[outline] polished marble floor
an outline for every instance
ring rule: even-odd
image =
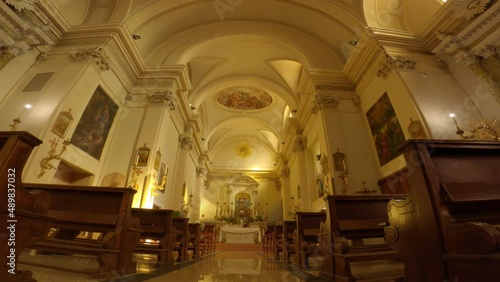
[[[296,267],[284,264],[260,252],[219,251],[213,254],[194,260],[161,269],[154,269],[154,259],[147,255],[134,257],[138,264],[138,272],[134,275],[103,280],[93,279],[89,274],[92,270],[98,268],[94,258],[88,257],[53,255],[42,255],[31,253],[25,253],[21,258],[22,263],[17,266],[21,269],[31,270],[35,279],[40,282],[53,282],[66,281],[83,282],[106,281],[128,282],[145,281],[152,282],[175,281],[181,282],[202,281],[254,281],[265,282],[269,281],[284,282],[325,281],[315,275],[314,269],[308,272],[302,271]]]

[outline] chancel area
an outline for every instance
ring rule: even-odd
[[[423,281],[497,281],[500,276],[500,173],[500,0],[33,0],[0,0],[0,208],[1,281]]]

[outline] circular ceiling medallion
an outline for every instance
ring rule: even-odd
[[[223,106],[231,109],[242,110],[256,110],[265,108],[271,105],[273,99],[268,93],[261,89],[255,87],[249,86],[237,86],[225,89],[219,92],[216,97],[217,102]]]

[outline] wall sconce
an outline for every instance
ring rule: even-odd
[[[44,158],[40,161],[40,166],[41,170],[37,177],[39,178],[44,175],[45,171],[50,169],[54,169],[56,167],[50,162],[53,160],[59,160],[61,155],[66,151],[67,147],[70,143],[69,139],[63,141],[63,145],[59,154],[56,154],[56,149],[58,145],[59,139],[58,137],[57,141],[54,137],[54,139],[49,141],[51,144],[51,148],[48,153],[48,156]]]
[[[21,112],[18,117],[13,119],[13,123],[10,125],[9,126],[11,129],[11,131],[16,131],[17,127],[17,125],[21,123],[21,117],[26,110],[28,109],[28,110],[32,108],[32,105],[30,104],[26,104]]]
[[[152,191],[153,198],[154,197],[158,196],[157,190],[158,191],[164,191],[166,182],[167,180],[167,176],[165,175],[163,175],[161,179],[161,184],[160,182],[159,186],[156,180],[156,175],[154,175],[155,181],[154,180],[154,185]]]
[[[132,179],[127,185],[135,190],[138,190],[139,186],[137,182],[138,180],[138,176],[143,173],[143,170],[140,168],[136,167],[132,167],[133,172],[132,173]]]
[[[187,217],[188,212],[190,207],[192,206],[192,200],[193,196],[191,193],[189,196],[188,202],[186,202],[183,200],[181,207],[181,212],[185,218],[186,217]]]
[[[461,136],[462,139],[469,140],[494,141],[500,141],[499,135],[500,131],[500,121],[496,117],[488,120],[487,119],[477,120],[477,119],[471,122],[467,121],[464,123],[472,129],[467,132],[461,129],[456,120],[454,113],[450,113],[448,117],[452,118],[456,127],[456,134]]]

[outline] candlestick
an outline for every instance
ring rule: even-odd
[[[456,134],[461,135],[465,132],[459,127],[459,126],[455,118],[455,114],[454,113],[450,113],[449,116],[449,117],[453,119],[454,123],[455,124],[457,129]]]

